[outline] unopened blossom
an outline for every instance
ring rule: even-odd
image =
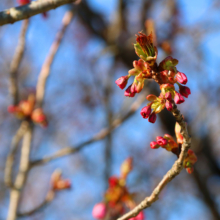
[[[160,147],[160,146],[156,141],[152,141],[150,144],[150,146],[152,149],[156,149]]]
[[[168,100],[167,99],[165,105],[168,111],[172,111],[173,109],[172,103]]]
[[[165,95],[165,99],[166,99],[170,101],[172,100],[172,96],[171,92],[168,91]]]
[[[21,5],[29,4],[30,2],[30,0],[17,0],[17,2]]]
[[[181,94],[180,94],[177,92],[176,92],[174,97],[174,101],[176,104],[180,104],[184,102],[185,101]]]
[[[132,94],[131,90],[131,86],[133,85],[131,85],[125,90],[124,95],[130,97],[134,97],[135,95],[134,91]]]
[[[151,112],[151,106],[149,105],[147,106],[146,106],[143,108],[142,109],[140,113],[144,119],[146,119],[150,116]]]
[[[119,86],[119,88],[124,89],[126,87],[129,77],[130,76],[123,76],[121,77],[114,82]]]
[[[155,112],[151,113],[148,119],[149,122],[154,123],[155,123],[157,117]]]
[[[107,206],[103,203],[99,203],[95,205],[93,209],[92,214],[95,219],[101,220],[105,218],[107,210],[106,207]]]
[[[165,146],[168,142],[166,139],[160,136],[159,135],[156,139],[158,144],[161,146]]]
[[[188,98],[188,97],[191,93],[190,89],[186,86],[181,86],[180,84],[179,90],[180,94],[185,97]]]
[[[188,80],[185,74],[181,72],[179,72],[176,74],[176,78],[177,82],[182,83],[180,84],[185,84],[189,81]]]

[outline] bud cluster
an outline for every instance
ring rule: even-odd
[[[8,106],[8,112],[13,114],[19,119],[21,119],[32,120],[34,123],[39,124],[43,127],[47,127],[48,123],[46,116],[43,111],[42,108],[35,108],[35,96],[34,94],[30,94],[27,100],[24,100],[20,101],[18,105],[12,105]]]
[[[156,115],[165,108],[169,111],[172,111],[173,107],[172,103],[173,99],[176,104],[180,104],[185,101],[183,97],[187,98],[191,93],[190,89],[186,86],[182,86],[188,82],[187,78],[185,74],[177,70],[176,65],[178,64],[178,60],[173,58],[170,56],[167,57],[157,65],[156,61],[158,52],[156,47],[153,44],[153,40],[152,33],[148,36],[140,32],[136,39],[136,44],[134,44],[135,52],[141,59],[133,62],[134,68],[128,71],[128,75],[121,77],[114,82],[123,90],[126,86],[130,77],[134,75],[134,80],[132,84],[129,85],[125,91],[124,95],[129,97],[133,97],[143,89],[145,80],[148,79],[154,79],[160,86],[161,93],[159,97],[152,95],[147,96],[147,100],[151,102],[141,110],[141,114],[143,118],[148,119],[149,122],[154,123],[156,120]],[[179,92],[176,91],[174,84],[177,84],[179,88]]]
[[[51,189],[54,190],[60,190],[67,189],[71,188],[71,184],[70,180],[66,179],[63,179],[62,176],[62,171],[58,169],[56,170],[55,170],[53,174],[51,176]]]
[[[175,128],[175,129],[177,140],[177,144],[171,135],[167,134],[164,135],[164,137],[158,136],[156,139],[156,141],[152,141],[150,144],[150,146],[152,149],[156,149],[160,147],[161,147],[167,150],[168,151],[170,151],[179,157],[180,152],[183,141],[183,137],[180,132],[180,126],[177,122]],[[184,168],[186,168],[187,172],[191,174],[193,171],[193,165],[196,163],[197,159],[197,158],[194,152],[190,149],[189,149],[186,157],[183,164]]]
[[[95,205],[93,209],[92,214],[94,218],[99,220],[110,219],[115,219],[126,212],[126,210],[131,209],[135,207],[135,203],[133,200],[132,195],[128,190],[126,186],[126,181],[127,175],[131,172],[132,168],[132,158],[128,158],[122,163],[121,168],[121,173],[120,177],[113,176],[109,178],[109,187],[106,191],[104,195],[104,202],[99,203]],[[134,220],[144,220],[144,215],[142,211],[138,216],[130,219]]]

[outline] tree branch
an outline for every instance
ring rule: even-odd
[[[47,206],[49,202],[50,203],[53,200],[55,195],[55,191],[54,190],[50,190],[47,194],[43,202],[33,209],[29,211],[21,213],[18,213],[17,216],[20,217],[29,216],[39,211]]]
[[[37,104],[35,104],[39,107],[42,107],[43,103],[44,96],[45,94],[45,90],[47,79],[50,73],[50,69],[53,62],[55,56],[62,40],[66,30],[68,26],[72,20],[73,16],[73,10],[68,10],[70,11],[67,11],[63,18],[62,22],[62,26],[60,31],[58,32],[55,40],[51,46],[49,53],[42,67],[41,71],[39,75],[38,82],[36,88],[36,98]]]
[[[154,202],[158,200],[159,195],[165,186],[176,176],[180,173],[183,168],[183,163],[185,158],[186,158],[189,147],[190,149],[191,143],[191,139],[188,133],[186,124],[181,113],[180,112],[177,108],[173,101],[173,108],[172,113],[178,123],[180,124],[181,128],[181,133],[183,136],[183,142],[181,152],[178,159],[176,161],[173,165],[172,167],[166,174],[157,186],[149,197],[147,197],[138,205],[132,210],[118,219],[119,220],[126,220],[136,216],[144,209],[151,206]]]
[[[10,85],[9,89],[12,97],[13,99],[13,105],[17,105],[19,101],[18,87],[17,74],[18,69],[20,65],[21,61],[23,57],[25,46],[25,39],[28,26],[29,22],[28,20],[24,20],[23,23],[17,47],[15,51],[15,53],[10,66]]]
[[[73,3],[77,0],[36,0],[38,1],[33,1],[29,4],[23,5],[25,6],[14,7],[1,12],[0,13],[0,26],[11,23],[13,23],[20,20],[26,19],[37,14],[43,13],[56,8],[63,5],[70,3]]]
[[[33,129],[33,125],[30,123],[29,122],[28,127],[26,132],[24,135],[22,147],[21,152],[21,157],[20,162],[18,175],[17,175],[14,186],[11,190],[10,195],[10,201],[8,213],[7,220],[15,220],[17,215],[17,211],[19,203],[20,195],[21,195],[21,191],[23,188],[26,178],[29,166],[29,158],[31,145]]]
[[[5,184],[10,187],[12,187],[12,172],[14,160],[14,156],[18,147],[18,145],[21,139],[25,133],[28,127],[28,123],[27,121],[23,121],[20,126],[12,140],[12,142],[10,152],[8,156],[6,161],[5,172]]]
[[[116,128],[133,115],[139,108],[145,99],[146,95],[145,93],[142,93],[137,99],[131,106],[130,110],[123,116],[116,119],[112,122],[110,127],[108,128],[104,128],[87,141],[81,143],[75,147],[67,147],[50,156],[30,162],[30,167],[31,168],[38,165],[42,165],[55,159],[72,154],[73,154],[79,151],[90,144],[103,139]]]

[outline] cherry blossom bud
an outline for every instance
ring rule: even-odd
[[[126,87],[129,77],[130,76],[123,76],[121,77],[114,82],[119,86],[119,88],[124,89]]]
[[[142,81],[142,83],[137,81],[134,81],[132,85],[130,90],[132,94],[133,93],[136,94],[134,93],[139,93],[143,88],[144,84]]]
[[[151,106],[149,105],[147,106],[146,106],[143,108],[142,109],[140,113],[144,119],[146,119],[150,116],[151,112]]]
[[[54,171],[51,177],[51,186],[53,190],[60,190],[67,189],[71,188],[71,184],[70,180],[66,179],[63,179],[62,176],[62,171],[59,169],[58,169]]]
[[[29,4],[30,2],[30,0],[17,0],[17,2],[21,5]]]
[[[121,169],[121,173],[122,177],[127,178],[125,177],[129,174],[133,167],[133,161],[131,157],[127,158],[122,164],[121,167],[120,171]]]
[[[32,121],[41,125],[44,127],[47,127],[48,124],[46,116],[43,112],[44,111],[40,108],[38,108],[34,110],[31,115]]]
[[[15,113],[17,108],[17,106],[11,105],[7,107],[9,108],[7,109],[9,113]]]
[[[56,189],[57,190],[70,189],[71,187],[71,181],[67,179],[63,179],[59,180],[56,184],[55,190]]]
[[[135,220],[144,220],[144,214],[145,213],[141,212],[135,217]]]
[[[115,187],[118,183],[119,182],[117,177],[113,176],[111,177],[110,177],[108,181],[109,183],[110,188],[113,187]]]
[[[183,97],[177,92],[175,92],[174,100],[176,104],[180,104],[184,102],[185,101]]]
[[[157,117],[155,113],[154,111],[152,114],[151,113],[148,119],[149,122],[154,123],[155,123]]]
[[[130,220],[144,220],[144,214],[142,210],[137,216],[129,219]]]
[[[160,147],[160,145],[157,145],[159,144],[155,141],[153,141],[150,143],[150,147],[153,149],[156,149]]]
[[[179,89],[180,94],[185,97],[188,98],[188,95],[192,94],[191,93],[190,89],[186,86],[180,86]]]
[[[33,110],[33,105],[28,101],[22,101],[19,103],[19,107],[25,116],[30,116]]]
[[[95,205],[92,212],[93,217],[99,220],[101,220],[105,218],[107,210],[106,207],[107,206],[103,203],[99,203]]]
[[[165,105],[168,111],[172,111],[173,109],[172,103],[168,100],[167,99]]]
[[[171,92],[167,92],[165,95],[165,99],[169,100],[170,102],[172,100],[172,96]]]
[[[185,85],[188,81],[188,80],[185,74],[181,72],[178,72],[176,75],[176,80],[180,83]]]
[[[157,143],[161,146],[163,146],[167,145],[168,141],[164,138],[160,136],[159,135],[156,139]]]
[[[131,86],[133,85],[131,85],[125,90],[124,95],[130,97],[134,97],[135,95],[136,94],[131,92]]]

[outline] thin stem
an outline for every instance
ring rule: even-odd
[[[25,48],[25,40],[29,22],[28,20],[24,20],[22,25],[21,32],[19,38],[18,44],[15,51],[10,67],[10,85],[9,89],[12,97],[13,99],[13,105],[17,105],[19,101],[18,84],[18,78],[17,74],[21,61],[22,60]]]
[[[181,127],[181,133],[183,137],[183,142],[181,150],[179,157],[175,162],[170,170],[165,174],[163,178],[155,188],[150,196],[145,198],[143,201],[132,210],[126,214],[116,220],[126,220],[136,216],[144,209],[145,209],[151,206],[154,202],[158,200],[160,194],[165,186],[176,176],[180,173],[183,168],[183,163],[185,158],[186,158],[189,147],[190,149],[191,143],[191,139],[188,133],[186,124],[181,113],[180,112],[177,108],[173,101],[173,108],[172,113],[176,120],[179,124]]]

